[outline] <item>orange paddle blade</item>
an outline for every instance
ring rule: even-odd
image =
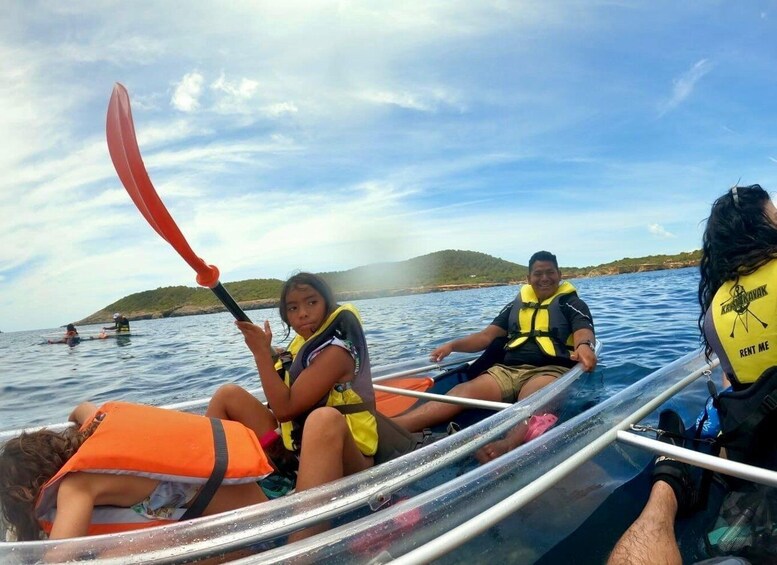
[[[378,411],[387,417],[393,417],[398,415],[405,411],[415,404],[418,400],[418,398],[380,391],[376,391],[375,398]],[[382,385],[409,390],[424,392],[433,386],[434,380],[430,377],[399,377],[379,382]]]
[[[128,92],[124,86],[117,83],[113,90],[109,104],[106,122],[106,129],[109,152],[115,168],[122,183],[138,209],[153,229],[175,249],[179,254],[197,273],[197,281],[200,285],[212,288],[218,283],[219,271],[215,266],[208,265],[194,253],[158,195],[145,168],[136,139]]]
[[[175,249],[178,253],[197,273],[196,280],[199,285],[210,288],[237,320],[251,321],[219,281],[219,271],[217,267],[207,264],[194,253],[158,195],[146,171],[137,142],[132,117],[128,92],[124,86],[117,83],[112,93],[106,117],[106,130],[109,152],[118,176],[135,205],[153,229]]]

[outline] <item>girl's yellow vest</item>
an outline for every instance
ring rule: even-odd
[[[378,446],[378,436],[369,359],[358,311],[350,303],[339,307],[329,316],[318,330],[306,341],[297,334],[287,348],[293,359],[290,366],[284,368],[280,359],[275,369],[283,370],[284,381],[289,388],[307,365],[307,359],[300,358],[299,354],[305,357],[311,352],[309,348],[313,347],[338,333],[353,343],[358,350],[360,365],[352,381],[335,387],[314,407],[331,406],[337,408],[343,413],[357,446],[364,455],[371,456],[376,453]],[[300,447],[294,439],[294,430],[301,427],[299,421],[281,422],[281,433],[286,449],[297,452]]]

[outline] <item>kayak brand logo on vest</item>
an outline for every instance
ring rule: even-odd
[[[737,321],[741,321],[745,331],[749,333],[749,325],[748,314],[761,324],[764,329],[769,325],[762,321],[750,308],[751,303],[768,295],[766,288],[766,284],[759,286],[752,290],[748,291],[740,284],[736,284],[729,292],[731,298],[722,304],[721,314],[724,315],[733,311],[736,313],[730,336],[734,337]]]

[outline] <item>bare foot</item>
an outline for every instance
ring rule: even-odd
[[[486,463],[510,451],[511,447],[507,439],[502,439],[488,444],[476,452],[475,456],[478,461],[482,464]]]

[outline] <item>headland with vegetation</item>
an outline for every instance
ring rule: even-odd
[[[344,271],[317,273],[329,282],[340,301],[516,284],[526,281],[528,267],[479,252],[458,250],[443,250],[403,261],[372,264]],[[81,325],[110,322],[113,312],[121,312],[131,320],[159,318],[221,312],[226,310],[209,289],[184,286],[172,286],[134,293],[106,306],[76,323]],[[657,255],[638,258],[626,258],[600,265],[587,267],[560,267],[565,278],[578,278],[691,267],[698,265],[701,251],[697,250],[673,255]],[[250,279],[241,281],[223,283],[226,289],[244,310],[273,307],[277,305],[283,281],[276,279]]]

